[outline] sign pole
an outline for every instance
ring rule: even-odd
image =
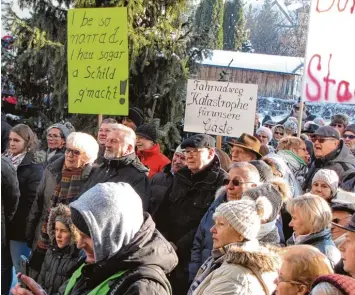
[[[300,107],[298,117],[298,131],[297,136],[299,139],[301,135],[302,125],[302,119],[304,107],[304,101],[302,100],[300,100]]]
[[[98,116],[98,127],[99,129],[101,125],[103,120],[103,116],[104,115],[100,114]]]
[[[221,150],[222,148],[222,136],[217,136],[216,147]]]

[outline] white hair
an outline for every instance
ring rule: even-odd
[[[343,292],[339,291],[339,289],[338,289],[329,283],[327,282],[321,282],[314,287],[311,292],[311,295],[343,295]]]
[[[84,154],[86,158],[85,164],[92,163],[97,159],[99,148],[99,146],[97,142],[94,137],[86,133],[80,132],[72,132],[67,138],[66,142],[67,146],[68,144],[79,150],[84,153]]]
[[[128,145],[129,144],[133,146],[134,149],[136,142],[136,135],[134,131],[130,128],[122,124],[116,123],[114,124],[112,124],[112,131],[118,131],[119,136],[122,141],[124,141],[124,143]]]

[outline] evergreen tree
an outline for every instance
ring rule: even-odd
[[[20,7],[29,7],[33,12],[31,18],[26,20],[18,18],[9,7],[5,17],[8,26],[12,31],[17,40],[15,45],[17,52],[14,68],[15,83],[17,94],[25,100],[37,105],[43,106],[43,97],[51,96],[51,105],[42,109],[41,116],[46,125],[67,118],[67,103],[68,99],[67,78],[67,12],[68,8],[115,7],[126,6],[128,11],[128,24],[130,67],[130,106],[136,106],[142,109],[146,118],[158,127],[167,148],[175,147],[179,143],[180,137],[176,126],[183,120],[186,80],[190,70],[194,69],[197,60],[201,59],[204,55],[203,40],[198,36],[192,34],[191,24],[185,19],[186,0],[155,0],[151,1],[139,0],[134,1],[118,0],[61,0],[54,2],[43,0],[21,0]],[[77,130],[92,131],[97,125],[96,116],[88,115],[70,115],[72,121]]]

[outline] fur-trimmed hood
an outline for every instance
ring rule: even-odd
[[[72,222],[71,217],[71,213],[69,207],[65,205],[61,204],[60,204],[56,207],[51,209],[47,226],[47,232],[49,236],[50,242],[54,245],[56,244],[55,235],[55,226],[56,218],[60,216],[65,222],[65,224],[69,229],[71,233],[71,240],[70,245],[74,244],[76,229]]]
[[[215,200],[219,198],[221,196],[227,193],[227,191],[226,186],[223,186],[218,189],[217,190],[215,194]]]
[[[253,240],[242,243],[234,243],[226,246],[226,253],[223,260],[228,263],[233,264],[239,265],[258,270],[260,273],[267,272],[275,272],[279,268],[281,264],[281,260],[278,252],[278,248],[269,245],[261,246],[257,240]]]

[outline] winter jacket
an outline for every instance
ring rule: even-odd
[[[59,294],[64,294],[66,288],[69,290],[68,295],[84,295],[93,290],[100,285],[108,290],[93,294],[108,294],[117,295],[144,294],[165,295],[172,294],[171,287],[165,275],[169,273],[173,270],[177,263],[177,257],[169,242],[155,229],[155,224],[147,212],[144,217],[145,220],[141,228],[132,241],[125,247],[108,259],[92,264],[84,264],[76,272],[60,289]],[[118,274],[123,271],[122,275],[105,283],[106,279]],[[100,237],[105,247],[105,237]],[[75,279],[75,274],[79,277]],[[100,249],[95,249],[95,252]]]
[[[44,165],[46,166],[54,162],[59,158],[60,158],[65,155],[65,148],[59,148],[50,152],[49,150],[47,151],[43,151],[41,152],[45,152],[45,158]]]
[[[340,187],[342,187],[344,181],[347,177],[355,172],[355,158],[347,147],[342,140],[341,140],[338,148],[324,157],[316,159],[312,164],[305,181],[303,189],[306,191],[311,189],[313,177],[318,170],[323,169],[327,169],[334,170],[338,174],[339,178]]]
[[[345,190],[350,192],[354,192],[355,194],[355,171],[352,173],[347,175],[344,179],[340,186],[340,188],[344,189]]]
[[[1,153],[5,152],[8,146],[10,132],[12,128],[12,127],[8,122],[7,124],[6,116],[2,114],[1,117]]]
[[[13,218],[16,212],[18,205],[20,196],[19,183],[18,185],[17,175],[16,171],[11,162],[8,158],[2,156],[1,159],[1,246],[3,247],[6,245],[7,239],[6,233],[8,230],[9,223]]]
[[[228,177],[227,173],[221,168],[219,159],[216,155],[211,163],[202,170],[193,175],[190,170],[186,167],[178,171],[174,177],[172,185],[158,211],[156,215],[156,220],[158,228],[169,241],[174,243],[177,247],[177,252],[179,259],[179,264],[172,275],[171,280],[173,284],[173,288],[182,288],[176,293],[183,293],[187,291],[188,273],[188,263],[190,262],[191,250],[196,231],[202,218],[214,200],[215,194],[218,188],[222,186],[224,182]]]
[[[336,247],[332,239],[330,229],[325,229],[321,231],[302,237],[299,241],[295,241],[294,235],[287,241],[287,245],[302,244],[311,245],[315,247],[321,251],[328,258],[331,263],[333,267],[339,262],[341,258],[340,251]]]
[[[28,216],[36,196],[36,192],[42,176],[44,168],[42,162],[43,164],[43,159],[41,159],[31,152],[28,152],[17,169],[17,176],[19,184],[20,196],[18,208],[14,217],[10,224],[9,235],[10,240],[26,241],[26,225]]]
[[[227,201],[227,197],[225,189],[217,190],[216,197],[217,197],[201,220],[198,228],[195,235],[191,252],[191,260],[189,264],[189,283],[193,280],[202,264],[211,256],[211,252],[213,248],[213,242],[212,235],[210,232],[210,230],[214,225],[213,215],[217,207],[221,204]]]
[[[26,238],[27,242],[33,249],[36,247],[38,239],[41,233],[42,224],[48,216],[48,211],[52,205],[52,197],[55,190],[57,184],[61,181],[63,165],[64,165],[65,158],[64,154],[56,160],[47,166],[45,170],[37,191],[36,197],[32,205],[30,212],[28,216],[26,228]],[[84,181],[88,179],[91,173],[92,169],[92,165],[88,164],[84,169],[82,175]]]
[[[154,144],[154,146],[149,149],[137,152],[137,156],[138,156],[143,165],[147,166],[149,169],[149,173],[148,177],[150,178],[155,174],[162,171],[166,165],[170,164],[171,162],[165,155],[160,152],[160,148],[159,144]]]
[[[300,188],[302,186],[305,180],[306,175],[308,171],[307,163],[304,161],[294,153],[292,151],[286,150],[279,150],[277,154],[282,157],[282,158],[290,169],[294,175],[299,184]]]
[[[70,278],[72,274],[80,265],[79,263],[80,257],[83,257],[84,253],[76,247],[74,240],[74,231],[76,230],[71,221],[70,211],[68,207],[62,205],[57,207],[52,210],[48,221],[47,230],[51,244],[46,253],[44,261],[42,265],[40,273],[37,280],[38,284],[41,285],[48,294],[56,294],[65,281],[66,281]],[[55,235],[55,223],[58,216],[65,220],[65,224],[69,224],[69,229],[72,234],[70,244],[63,248],[62,249],[57,246]]]
[[[164,197],[166,194],[169,188],[172,184],[174,175],[172,174],[171,169],[171,164],[168,164],[163,170],[162,172],[159,172],[154,175],[153,176],[150,180],[150,190],[149,209],[148,211],[154,219],[154,216],[163,201]]]
[[[140,161],[134,153],[115,160],[107,160],[105,159],[103,163],[99,165],[94,167],[90,177],[87,182],[83,187],[82,191],[83,193],[99,183],[114,182],[124,182],[130,184],[135,190],[142,200],[143,206],[144,211],[147,211],[149,206],[149,197],[150,189],[149,180],[147,176],[148,170]]]
[[[210,257],[200,269],[188,293],[195,295],[211,294],[260,295],[266,294],[260,281],[255,273],[259,275],[263,281],[270,295],[274,291],[276,286],[273,282],[277,276],[277,270],[280,265],[280,260],[276,249],[259,245],[258,241],[255,240],[231,244],[220,249],[221,253],[226,253],[219,257]]]

